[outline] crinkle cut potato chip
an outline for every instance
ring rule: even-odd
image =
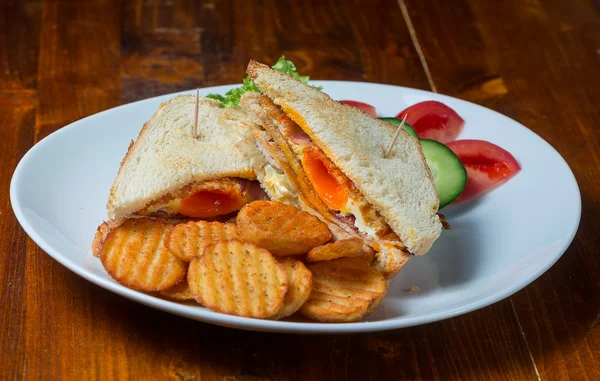
[[[102,246],[108,235],[111,230],[109,226],[106,222],[104,222],[98,226],[97,230],[92,243],[92,252],[95,257],[100,257],[100,253],[102,249]]]
[[[236,240],[217,242],[206,247],[202,256],[195,257],[190,264],[188,272],[188,282],[191,291],[197,301],[211,310],[227,314],[257,318],[267,318],[277,313],[283,304],[284,298],[288,288],[287,272],[268,251],[251,244]]]
[[[364,242],[359,238],[354,237],[352,238],[340,240],[320,246],[314,248],[309,251],[306,258],[307,262],[312,262],[325,261],[345,257],[356,257],[360,255]]]
[[[158,291],[172,287],[185,277],[188,264],[170,253],[164,244],[165,235],[173,228],[169,223],[158,220],[144,218],[142,219],[130,219],[107,233],[99,251],[101,261],[108,274],[121,284],[137,290],[150,292]]]
[[[172,254],[189,263],[195,256],[200,256],[208,245],[220,240],[229,240],[240,237],[236,226],[228,223],[200,221],[191,221],[186,223],[178,224],[174,229],[170,231],[165,240],[165,244]]]
[[[189,287],[186,276],[180,282],[170,288],[159,291],[160,295],[161,295],[172,300],[179,301],[183,301],[194,300],[194,298]]]
[[[240,234],[244,240],[266,249],[274,255],[279,256],[288,256],[304,254],[313,248],[329,241],[332,237],[331,233],[327,226],[317,218],[293,206],[271,201],[255,201],[244,206],[238,214],[237,223]]]
[[[276,320],[292,315],[303,305],[310,296],[312,283],[312,274],[301,261],[291,258],[283,258],[280,262],[287,274],[288,280],[288,290],[284,298],[283,306],[280,309],[271,319]]]
[[[311,319],[323,322],[350,322],[357,321],[374,311],[373,304],[380,302],[386,291],[386,283],[383,276],[372,268],[367,262],[360,258],[339,258],[330,261],[316,262],[307,265],[313,276],[311,295],[307,301],[299,310],[301,314]]]

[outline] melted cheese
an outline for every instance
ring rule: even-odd
[[[354,225],[360,232],[364,233],[373,238],[378,238],[375,229],[366,222],[361,210],[360,206],[361,205],[349,197],[347,204],[342,208],[341,213],[345,215],[351,214],[355,217],[355,221]]]
[[[146,214],[152,214],[158,212],[162,212],[166,213],[170,215],[174,215],[178,214],[180,210],[180,206],[181,198],[176,198],[165,204],[159,204],[148,208]]]

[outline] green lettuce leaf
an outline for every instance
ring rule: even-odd
[[[243,81],[243,85],[240,87],[232,89],[226,92],[225,96],[218,94],[210,94],[206,97],[214,99],[221,101],[223,108],[233,107],[234,108],[238,106],[242,95],[247,92],[260,92],[250,77],[246,77]]]
[[[272,67],[272,69],[277,70],[294,78],[305,84],[307,84],[309,80],[309,76],[301,76],[297,71],[296,67],[294,63],[290,61],[285,59],[285,56],[281,56],[278,60]]]
[[[208,98],[220,101],[220,102],[224,102],[225,101],[225,97],[223,95],[217,94],[210,94],[205,97]]]
[[[224,96],[219,94],[210,94],[206,96],[209,98],[221,101],[223,108],[232,107],[238,107],[242,95],[248,92],[261,92],[250,77],[246,77],[243,81],[243,86],[229,90]],[[278,60],[272,67],[274,69],[291,76],[305,84],[307,84],[309,80],[309,76],[300,76],[294,63],[285,59],[285,56],[281,56]]]

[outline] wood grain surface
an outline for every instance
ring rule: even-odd
[[[600,380],[600,279],[599,232],[600,196],[600,9],[597,1],[527,0],[426,0],[200,1],[148,0],[37,1],[0,0],[0,380],[170,379],[175,380],[359,380],[440,379],[497,380],[545,379]],[[551,143],[563,155],[575,173],[582,192],[583,214],[580,229],[572,246],[546,274],[510,298],[483,309],[442,322],[376,334],[306,336],[244,332],[191,321],[133,303],[85,281],[50,258],[27,237],[12,214],[8,194],[11,175],[20,158],[37,141],[70,122],[117,105],[157,95],[190,88],[240,82],[249,58],[271,63],[283,54],[294,61],[302,72],[316,79],[336,79],[378,82],[437,91],[481,104],[522,122]]]

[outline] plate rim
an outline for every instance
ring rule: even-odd
[[[381,331],[410,327],[447,319],[483,308],[509,297],[535,281],[559,260],[571,244],[577,234],[581,219],[581,192],[573,171],[559,152],[543,138],[519,122],[496,111],[469,101],[429,91],[381,83],[332,80],[318,80],[310,82],[317,85],[356,84],[391,87],[399,91],[411,91],[436,98],[449,99],[480,108],[513,122],[548,146],[564,165],[577,194],[575,209],[577,217],[568,234],[568,238],[555,250],[552,258],[539,267],[537,271],[525,281],[514,284],[473,302],[442,311],[409,317],[397,317],[376,321],[367,321],[348,323],[293,322],[256,319],[223,314],[200,307],[194,311],[194,316],[190,315],[186,310],[189,305],[182,304],[128,288],[114,281],[102,277],[70,260],[54,247],[30,225],[22,210],[17,186],[23,175],[23,169],[39,148],[51,143],[54,139],[74,128],[97,128],[92,124],[87,126],[85,121],[101,114],[125,107],[133,107],[138,103],[187,94],[193,95],[195,90],[188,90],[156,96],[120,105],[88,116],[73,122],[55,131],[42,139],[28,150],[19,161],[13,173],[10,184],[10,201],[13,212],[19,223],[28,236],[49,256],[71,271],[85,279],[105,289],[128,299],[156,309],[202,322],[239,329],[275,332],[312,334],[359,333]],[[201,91],[225,91],[240,84],[231,84],[200,88]]]

